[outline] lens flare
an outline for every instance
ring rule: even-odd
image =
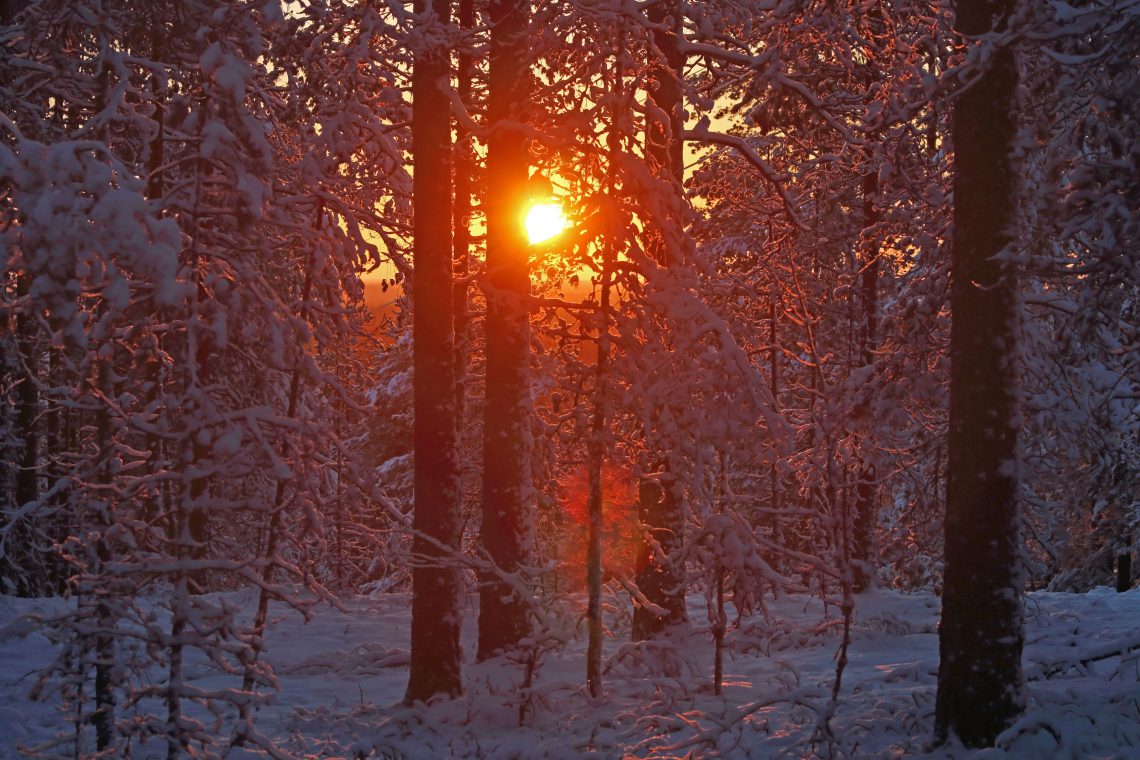
[[[561,206],[554,203],[545,203],[532,206],[527,213],[525,220],[525,226],[529,241],[532,245],[546,241],[560,234],[566,228],[566,221],[562,213]]]

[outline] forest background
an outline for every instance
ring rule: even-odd
[[[1140,531],[1137,359],[1140,4],[1129,0],[1058,2],[573,1],[108,3],[9,0],[0,5],[0,253],[3,257],[0,582],[6,595],[69,597],[69,611],[44,622],[60,653],[37,687],[61,696],[75,726],[69,740],[108,756],[160,736],[172,757],[220,742],[195,710],[225,714],[230,746],[271,746],[254,721],[276,680],[261,652],[275,599],[310,615],[344,594],[413,591],[408,702],[462,692],[461,596],[479,595],[477,660],[512,655],[529,678],[545,653],[564,643],[564,614],[588,621],[587,692],[602,693],[603,600],[627,606],[634,640],[660,643],[688,622],[687,591],[705,595],[719,691],[722,642],[732,623],[786,594],[821,597],[842,635],[864,588],[935,589],[945,598],[936,734],[988,746],[1023,708],[1021,595],[1028,589],[1130,588]],[[521,219],[533,203],[559,203],[569,226],[548,241],[529,243]],[[236,679],[232,688],[203,692],[185,676],[187,657],[202,657]],[[394,303],[379,316],[364,305],[374,273]],[[223,595],[252,587],[257,601],[243,611]],[[953,664],[990,662],[981,683]]]

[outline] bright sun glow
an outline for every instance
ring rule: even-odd
[[[546,203],[533,205],[526,215],[525,226],[530,244],[535,244],[543,242],[561,233],[566,226],[566,221],[562,213],[561,206],[553,203]]]

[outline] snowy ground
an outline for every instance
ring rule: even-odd
[[[693,630],[659,651],[621,645],[628,636],[628,619],[614,618],[607,643],[606,694],[594,701],[583,690],[585,626],[576,631],[574,615],[564,617],[566,645],[541,659],[531,688],[523,690],[524,666],[504,660],[465,665],[465,697],[430,707],[405,708],[399,705],[406,682],[410,599],[405,594],[346,600],[344,611],[324,609],[308,624],[286,609],[278,609],[267,653],[281,680],[280,698],[257,717],[258,728],[301,757],[444,758],[755,758],[820,756],[897,757],[921,754],[937,758],[1140,758],[1140,589],[1123,594],[1100,588],[1086,595],[1035,593],[1028,597],[1026,665],[1031,700],[1025,717],[1001,738],[998,749],[974,753],[955,746],[930,749],[936,668],[938,599],[930,594],[874,591],[859,595],[850,660],[828,732],[820,729],[828,708],[839,636],[818,600],[789,596],[770,604],[770,617],[755,616],[728,633],[724,695],[712,695],[712,647],[701,597],[691,598]],[[0,758],[19,757],[19,746],[34,745],[65,729],[56,705],[30,702],[26,695],[38,669],[51,659],[51,645],[21,616],[56,609],[61,602],[0,597]],[[203,687],[231,687],[233,678],[204,668],[192,671]],[[466,633],[474,633],[474,613],[469,609]]]

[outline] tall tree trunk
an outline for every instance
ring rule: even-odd
[[[958,97],[951,122],[955,159],[951,303],[952,307],[949,454],[945,540],[945,573],[935,725],[936,738],[941,742],[953,731],[967,747],[991,746],[998,735],[1024,710],[1025,694],[1021,659],[1024,637],[1022,609],[1023,580],[1019,559],[1019,518],[1017,464],[1018,386],[1015,362],[1018,328],[1015,266],[996,258],[1010,242],[1014,214],[1014,169],[1010,155],[1016,124],[1012,110],[1019,78],[1013,51],[1006,47],[996,50],[982,74]],[[956,5],[958,30],[969,37],[1004,31],[1015,0],[959,0]]]
[[[1116,556],[1116,591],[1122,593],[1130,590],[1132,582],[1132,554],[1128,551],[1123,551]]]
[[[26,501],[28,494],[34,487],[34,469],[31,482],[23,475],[28,455],[28,441],[35,438],[28,435],[30,421],[23,415],[29,401],[24,396],[26,392],[22,383],[17,389],[16,398],[4,411],[12,410],[10,418],[14,437],[20,441],[19,446],[11,446],[5,442],[0,443],[0,490],[13,513]],[[24,374],[19,365],[24,353],[22,338],[26,331],[21,320],[26,318],[19,314],[13,320],[6,308],[0,318],[0,334],[7,335],[14,322],[16,337],[10,345],[5,339],[4,349],[15,349],[12,355],[3,356],[0,368],[11,377],[19,377]],[[7,592],[9,587],[19,595],[27,595],[21,569],[8,555],[0,555],[0,591]],[[22,0],[0,0],[0,25],[12,24],[23,4]],[[26,276],[18,278],[18,297],[27,291]],[[0,433],[8,420],[0,419]]]
[[[601,695],[603,630],[601,599],[602,575],[603,489],[603,466],[607,448],[606,444],[607,402],[606,396],[607,374],[610,351],[610,297],[613,253],[612,243],[605,241],[602,262],[599,308],[601,315],[598,337],[594,406],[588,452],[587,551],[586,563],[588,599],[587,610],[588,639],[587,660],[587,686],[590,696],[597,697]]]
[[[780,299],[780,292],[778,286],[774,284],[771,290],[769,305],[769,354],[770,390],[773,401],[778,407],[779,399],[779,345],[777,327],[778,304]],[[766,518],[771,530],[770,538],[775,545],[784,546],[783,526],[780,518],[781,500],[781,492],[777,460],[774,448],[769,466],[769,505],[772,511]],[[768,560],[778,572],[784,572],[784,556],[777,555]]]
[[[647,152],[651,160],[664,174],[680,182],[683,169],[683,141],[681,137],[684,121],[681,76],[683,61],[680,44],[682,30],[679,0],[661,0],[646,9],[647,20],[655,26],[652,35],[653,44],[660,53],[660,57],[654,56],[649,76],[648,93],[651,102],[665,117],[664,121],[653,118],[648,119],[646,134]]]
[[[598,337],[591,428],[587,449],[588,488],[586,566],[588,643],[586,669],[587,690],[591,697],[600,697],[602,684],[603,635],[604,631],[601,602],[603,567],[603,469],[608,449],[606,434],[608,419],[608,369],[611,352],[610,317],[613,268],[618,241],[608,237],[601,244],[600,292]],[[607,137],[608,163],[605,191],[609,198],[614,199],[619,171],[617,163],[622,146],[618,125],[618,106],[623,94],[622,58],[625,52],[625,33],[623,29],[614,59],[613,102],[610,127]]]
[[[635,608],[631,634],[634,641],[651,638],[669,626],[686,620],[683,584],[670,558],[673,551],[680,543],[684,523],[677,483],[669,476],[671,453],[664,452],[666,473],[663,478],[643,481],[640,487],[639,513],[643,534],[637,566],[636,584],[649,601],[668,612],[662,616],[640,605]],[[647,154],[661,176],[672,179],[680,188],[683,167],[681,66],[683,62],[680,45],[681,27],[680,5],[678,0],[664,0],[646,9],[647,20],[656,26],[652,33],[652,42],[660,53],[651,64],[648,93],[652,103],[665,118],[647,121]],[[663,266],[675,266],[681,263],[673,260],[662,227],[658,233],[656,257]]]
[[[528,20],[530,3],[523,0],[493,0],[490,5],[491,39],[489,68],[488,117],[490,132],[488,140],[486,378],[481,541],[490,559],[503,571],[514,573],[529,561],[533,539],[529,464],[531,405],[529,375],[529,271],[527,243],[521,219],[528,196],[528,159],[525,135],[507,122],[525,123],[529,81]],[[485,574],[481,581],[478,654],[480,660],[516,647],[530,632],[527,600],[495,575]]]
[[[270,597],[269,588],[273,581],[281,530],[280,524],[289,479],[279,478],[276,483],[272,510],[265,527],[266,538],[263,550],[259,547],[260,559],[265,563],[260,573],[261,583],[258,593],[258,602],[250,632],[252,654],[244,664],[242,692],[252,692],[257,680],[258,662],[263,649]],[[296,420],[302,380],[303,357],[299,356],[291,374],[285,419]],[[338,450],[336,528],[338,544],[337,559],[337,582],[342,582],[341,567],[343,556],[343,547],[339,545],[344,529],[339,496],[341,485],[340,454]],[[239,720],[235,730],[235,744],[242,744],[252,728],[252,701],[239,705]],[[300,296],[300,319],[308,319],[308,305],[312,290],[313,276],[316,263],[311,261],[306,268]],[[322,224],[324,209],[323,203],[318,205],[313,227],[319,231]],[[282,442],[280,449],[281,458],[286,461],[290,455],[288,440]]]
[[[115,627],[115,619],[108,601],[114,597],[117,580],[103,576],[106,566],[114,557],[110,535],[116,523],[115,505],[112,486],[111,451],[110,444],[113,438],[111,411],[102,404],[96,412],[96,431],[95,444],[104,448],[100,455],[96,479],[103,488],[107,500],[95,514],[97,533],[95,548],[95,560],[92,576],[97,579],[93,589],[95,621],[98,632],[94,637],[95,665],[94,694],[96,708],[90,719],[96,730],[96,746],[101,753],[111,749],[115,727],[114,668],[116,664],[116,648],[110,632]],[[99,392],[109,398],[118,398],[121,390],[111,380],[114,374],[111,358],[99,361],[96,384]]]
[[[631,639],[636,641],[651,639],[670,626],[686,621],[683,584],[670,559],[681,544],[680,526],[684,523],[679,500],[675,494],[676,484],[668,472],[655,479],[646,478],[641,481],[639,489],[639,518],[644,536],[638,552],[636,582],[639,589],[648,600],[664,610],[664,615],[639,605],[635,608],[632,622]]]
[[[8,443],[0,443],[0,450],[3,454],[0,464],[4,468],[0,472],[0,488],[6,496],[11,495],[10,507],[15,511],[15,507],[19,506],[19,500],[16,494],[15,481],[19,466],[15,446],[9,451]],[[6,553],[0,556],[0,590],[7,594],[9,589],[17,590],[19,571]],[[0,24],[10,24],[16,14],[15,0],[0,0]],[[5,373],[12,373],[14,377],[19,370],[16,362],[9,356],[4,356],[2,368]],[[11,325],[11,319],[6,309],[0,317],[0,334],[7,335]],[[13,410],[10,418],[18,433],[17,411]],[[7,423],[8,419],[1,419],[0,424]],[[13,346],[18,354],[19,349]],[[9,348],[6,341],[5,349]]]
[[[456,416],[460,431],[464,429],[467,386],[467,364],[469,348],[468,283],[472,238],[470,226],[473,207],[473,179],[475,164],[474,141],[467,129],[458,120],[455,126],[453,234],[453,263],[456,280],[454,286],[454,330],[456,377]],[[464,48],[458,55],[457,80],[457,93],[464,106],[470,105],[474,75],[474,60],[470,52]],[[458,0],[458,22],[461,29],[468,32],[475,27],[474,0]],[[460,432],[461,447],[464,438]]]
[[[874,244],[875,237],[873,229],[880,219],[875,201],[878,193],[878,174],[872,171],[864,175],[862,183],[864,234],[863,256],[860,277],[863,322],[860,339],[863,366],[872,366],[877,343],[878,303],[878,284],[880,265],[879,251]],[[870,585],[873,572],[871,562],[873,551],[874,527],[876,512],[876,468],[871,456],[871,441],[865,436],[860,443],[860,462],[855,491],[853,544],[854,576],[854,591],[863,591]]]
[[[70,421],[74,413],[55,402],[48,402],[44,415],[45,429],[43,454],[48,482],[54,483],[70,474],[69,462],[63,452],[70,451]],[[66,508],[69,494],[61,488],[45,506],[52,514],[49,519],[48,538],[51,545],[63,546],[69,536],[75,535],[74,511]],[[47,594],[62,596],[67,594],[71,576],[71,564],[56,550],[48,557],[49,563]],[[47,348],[47,365],[45,371],[49,384],[61,384],[64,373],[64,349],[61,345]]]
[[[190,281],[194,283],[195,292],[186,326],[183,392],[189,400],[182,413],[184,426],[189,435],[182,471],[181,488],[168,520],[168,530],[174,549],[175,569],[173,573],[166,696],[167,718],[167,759],[175,760],[185,754],[191,741],[185,725],[182,701],[186,693],[185,653],[187,626],[192,627],[193,605],[191,596],[206,590],[206,573],[202,568],[185,570],[189,560],[200,560],[205,556],[208,540],[207,531],[209,514],[205,503],[210,484],[209,465],[213,448],[200,433],[206,429],[210,416],[208,387],[212,364],[212,346],[209,331],[203,328],[202,311],[210,296],[204,283],[206,262],[200,247],[207,179],[212,171],[209,162],[199,155],[195,165],[192,212],[187,216],[193,225],[188,261]],[[197,102],[200,109],[206,106],[204,97]]]
[[[413,77],[413,121],[415,273],[413,287],[414,323],[414,527],[417,532],[412,544],[414,557],[410,673],[405,702],[425,701],[438,694],[456,696],[462,692],[459,602],[460,576],[444,555],[447,550],[459,550],[461,521],[456,435],[451,210],[451,111],[448,98],[441,88],[447,86],[450,68],[448,50],[437,43],[416,52]],[[451,0],[417,0],[415,8],[421,27],[450,24]]]
[[[186,495],[181,506],[186,512],[186,534],[179,530],[177,541],[186,543],[185,549],[189,558],[200,560],[206,556],[209,540],[209,511],[205,502],[210,490],[211,476],[198,474],[187,478]],[[208,388],[212,379],[214,352],[212,335],[193,323],[188,329],[195,334],[195,341],[190,351],[190,363],[194,370],[188,386],[201,394],[202,399],[208,398]],[[201,472],[203,464],[212,460],[212,446],[195,433],[190,443],[191,461],[187,471]],[[197,310],[193,317],[196,322],[200,317],[201,308],[210,298],[205,283],[205,259],[200,253],[194,257]],[[188,589],[195,594],[205,593],[208,589],[208,577],[204,569],[190,572]],[[204,427],[210,414],[203,400],[195,405],[192,420],[196,432]],[[209,167],[203,161],[199,168],[200,175],[208,175]]]
[[[20,310],[15,317],[16,334],[15,339],[19,368],[14,432],[20,443],[15,476],[14,502],[16,507],[23,507],[39,498],[37,470],[39,455],[39,399],[37,363],[37,328],[34,317],[25,310]],[[43,580],[20,573],[17,577],[17,594],[24,596],[37,596]],[[25,273],[17,277],[17,297],[25,297],[28,291],[30,277]],[[35,534],[35,518],[25,517],[29,533]],[[38,568],[45,565],[45,557],[34,557],[34,566]],[[29,552],[37,552],[41,550],[29,548]]]
[[[203,558],[206,553],[208,513],[205,503],[211,476],[205,473],[213,449],[199,433],[206,430],[210,413],[206,402],[211,362],[210,337],[202,326],[201,310],[209,295],[203,284],[205,265],[195,237],[191,245],[190,276],[197,290],[186,327],[185,393],[191,399],[184,411],[184,423],[190,435],[182,471],[181,491],[170,516],[168,529],[174,549],[175,568],[173,576],[166,699],[167,715],[167,760],[176,760],[184,755],[190,745],[190,738],[185,728],[182,700],[186,692],[185,655],[187,626],[192,627],[193,605],[191,595],[205,591],[205,573],[202,569],[185,570],[189,561]],[[210,171],[204,160],[198,162],[192,217],[196,225],[200,224],[203,177]]]

